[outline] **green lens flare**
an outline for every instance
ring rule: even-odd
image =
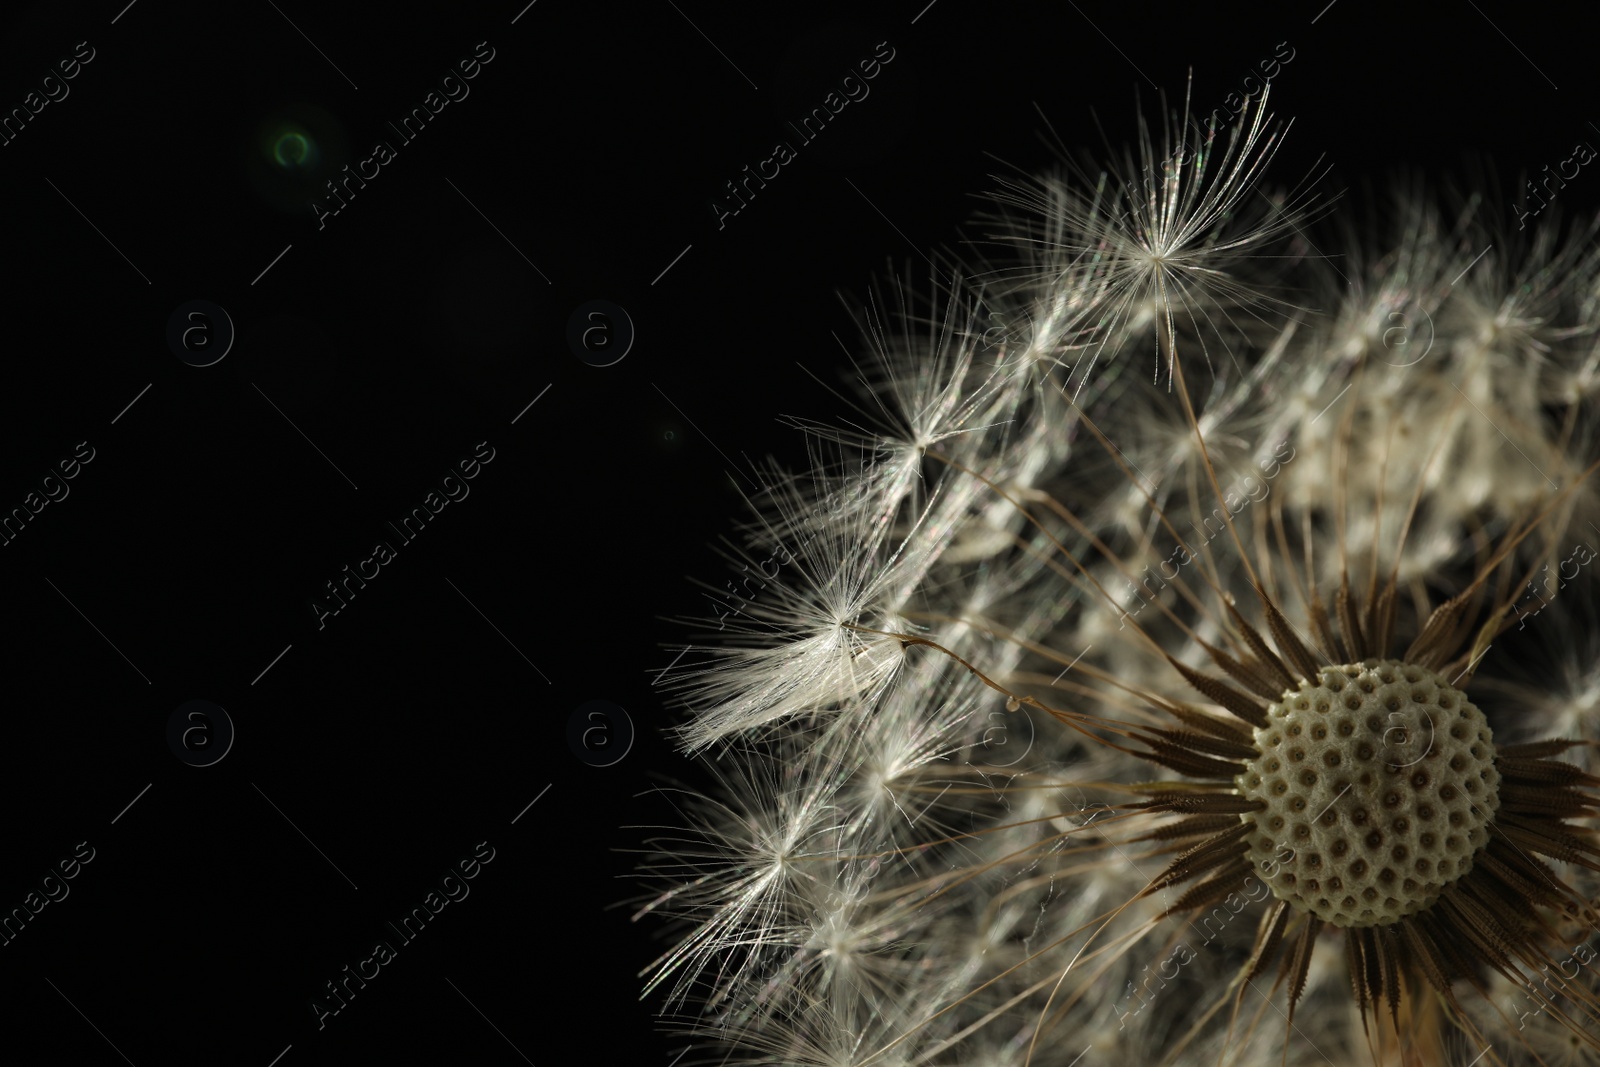
[[[298,168],[314,164],[317,154],[315,147],[308,137],[299,132],[290,131],[279,135],[273,147],[273,157],[279,166],[285,169]]]

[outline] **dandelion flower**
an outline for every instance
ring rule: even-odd
[[[1280,193],[1262,184],[1279,132],[1251,109],[1222,138],[1188,120],[1187,102],[1156,144],[1144,123],[1117,168],[1005,183],[995,197],[1001,240],[1018,261],[870,302],[861,316],[869,352],[848,426],[794,420],[812,438],[813,471],[770,475],[733,562],[762,576],[760,596],[732,605],[676,690],[688,714],[680,740],[717,771],[723,792],[681,801],[684,824],[651,842],[643,914],[672,915],[679,940],[644,973],[676,1024],[724,1064],[1073,1064],[1094,1049],[1140,1063],[1584,1063],[1600,1059],[1600,785],[1597,730],[1595,420],[1600,259],[1585,243],[1599,225],[1543,229],[1474,263],[1489,224],[1462,210],[1450,223],[1413,188],[1403,197],[1398,231],[1351,250],[1352,277],[1336,282],[1300,235],[1311,192]],[[1398,359],[1394,315],[1428,339]],[[1158,373],[1127,373],[1133,347],[1149,345]]]

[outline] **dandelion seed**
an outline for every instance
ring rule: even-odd
[[[1101,361],[1114,356],[1130,337],[1153,337],[1160,326],[1170,338],[1181,321],[1211,364],[1210,345],[1237,332],[1236,315],[1272,307],[1261,271],[1248,280],[1229,271],[1311,218],[1312,184],[1276,202],[1259,195],[1261,179],[1285,131],[1275,128],[1266,109],[1270,86],[1227,132],[1225,142],[1190,115],[1188,89],[1181,112],[1167,112],[1163,94],[1163,133],[1158,147],[1142,114],[1137,125],[1138,157],[1125,150],[1117,172],[1086,183],[1092,192],[1064,177],[1005,182],[993,199],[1003,207],[1021,208],[1021,218],[995,237],[1025,247],[1036,261],[1026,268],[1027,286],[1033,288],[1042,272],[1050,278],[1046,301],[1036,301],[1036,321],[1049,323],[1048,334],[1071,338],[1073,347],[1089,352],[1076,376],[1075,395],[1080,393]],[[1164,361],[1170,386],[1172,374],[1171,353],[1158,355],[1156,379]]]

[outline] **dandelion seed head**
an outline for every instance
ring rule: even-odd
[[[1401,191],[1386,232],[1355,234],[1343,255],[1306,254],[1311,194],[1263,184],[1279,135],[1262,102],[1215,134],[1176,109],[1105,167],[1072,161],[1039,178],[1003,178],[986,217],[1002,257],[878,289],[858,314],[864,339],[840,425],[792,419],[807,436],[811,471],[767,473],[734,568],[756,564],[766,585],[735,602],[675,684],[689,713],[682,747],[711,762],[727,795],[684,799],[685,823],[661,843],[652,870],[658,892],[643,909],[675,917],[681,939],[648,972],[694,1035],[746,1064],[1068,1064],[1093,1050],[1141,1063],[1398,1062],[1402,1054],[1464,1063],[1493,1040],[1517,1057],[1580,1062],[1600,1047],[1600,989],[1570,985],[1524,1021],[1502,1000],[1600,927],[1599,742],[1600,642],[1594,582],[1570,547],[1600,533],[1600,497],[1586,479],[1600,457],[1599,255],[1584,244],[1600,223],[1511,241],[1471,204],[1446,215],[1418,185]],[[1255,259],[1282,237],[1292,252],[1267,273]]]

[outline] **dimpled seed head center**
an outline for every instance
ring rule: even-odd
[[[1488,839],[1488,827],[1498,806],[1499,775],[1494,765],[1495,750],[1485,717],[1462,693],[1432,671],[1399,661],[1368,659],[1358,664],[1327,667],[1267,708],[1267,725],[1253,731],[1258,755],[1234,781],[1239,792],[1264,806],[1240,817],[1253,828],[1246,839],[1255,870],[1277,896],[1341,928],[1384,925],[1430,907],[1447,885],[1466,874]]]

